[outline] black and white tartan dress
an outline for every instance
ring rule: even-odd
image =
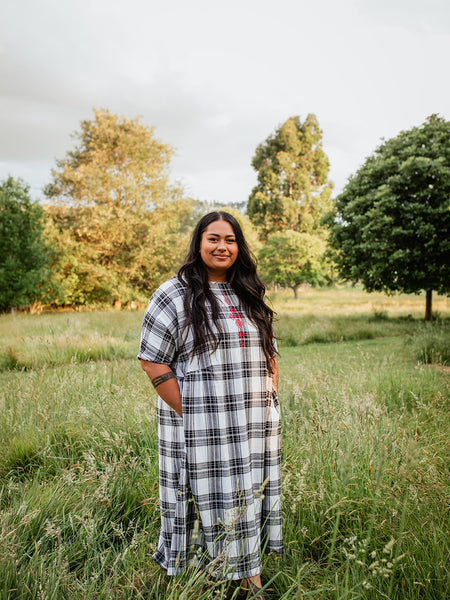
[[[152,362],[168,364],[176,374],[181,393],[183,414],[182,418],[158,397],[159,481],[160,487],[161,529],[158,549],[153,558],[173,576],[192,563],[207,566],[213,574],[238,579],[258,574],[261,570],[261,552],[282,552],[280,489],[280,422],[278,401],[267,366],[258,330],[245,315],[229,283],[211,282],[210,286],[219,302],[221,331],[217,333],[220,343],[215,351],[206,350],[192,358],[193,332],[182,332],[186,317],[183,305],[185,284],[174,278],[163,284],[150,299],[143,321],[139,358]]]

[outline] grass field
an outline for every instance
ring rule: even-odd
[[[338,600],[387,598],[441,600],[450,597],[449,560],[449,358],[450,308],[445,298],[435,298],[434,309],[440,317],[432,324],[423,324],[424,297],[369,295],[357,289],[305,290],[297,302],[286,292],[271,295],[278,314],[283,432],[282,476],[285,554],[265,558],[263,576],[269,598]],[[111,311],[0,316],[0,599],[180,599],[237,598],[237,591],[226,582],[212,580],[204,573],[192,571],[170,579],[151,560],[159,530],[155,396],[136,359],[142,312]]]

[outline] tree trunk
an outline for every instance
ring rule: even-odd
[[[427,290],[426,293],[426,302],[425,317],[425,321],[431,321],[433,320],[432,307],[432,290]]]
[[[298,285],[296,286],[291,286],[294,292],[294,295],[295,299],[298,299],[299,296],[298,293],[299,286]]]

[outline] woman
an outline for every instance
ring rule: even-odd
[[[152,296],[144,317],[139,358],[158,394],[158,418],[161,531],[158,549],[153,558],[173,576],[185,566],[192,563],[208,566],[211,573],[236,579],[256,597],[261,600],[261,551],[282,551],[280,497],[280,426],[277,394],[278,372],[272,324],[273,312],[264,302],[264,287],[256,272],[256,266],[237,220],[228,213],[220,211],[206,214],[195,227],[187,257],[177,276],[164,283]]]

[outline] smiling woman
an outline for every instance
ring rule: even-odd
[[[163,284],[151,298],[144,319],[139,356],[142,366],[158,393],[158,423],[161,513],[161,533],[155,560],[171,575],[178,574],[186,565],[194,564],[207,569],[212,574],[238,580],[254,599],[263,600],[261,578],[261,552],[282,551],[280,492],[280,427],[276,351],[272,326],[273,312],[264,302],[265,289],[256,272],[256,266],[238,222],[227,212],[213,212],[204,216],[195,227],[187,257],[177,276]]]

